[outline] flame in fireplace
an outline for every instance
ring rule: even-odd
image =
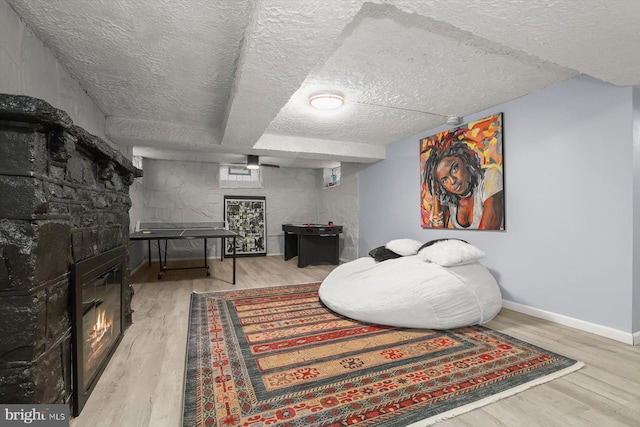
[[[103,340],[104,336],[111,337],[113,321],[110,317],[107,321],[105,310],[99,310],[96,322],[93,326],[93,329],[88,331],[88,336],[92,352],[93,353],[99,352],[99,351],[107,340]]]

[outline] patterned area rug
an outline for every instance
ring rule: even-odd
[[[356,322],[337,315],[323,306],[318,298],[318,284],[310,284],[192,295],[187,354],[183,426],[268,426],[333,427],[353,425],[370,426],[405,426],[418,422],[423,426],[496,400],[578,369],[580,363],[484,327],[478,326],[445,331],[393,328]]]

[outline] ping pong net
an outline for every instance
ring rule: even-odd
[[[147,222],[137,221],[135,231],[137,232],[152,231],[156,231],[160,232],[164,231],[199,230],[209,230],[226,229],[226,225],[224,221],[220,222]]]

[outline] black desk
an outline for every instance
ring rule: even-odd
[[[298,255],[298,267],[304,267],[308,265],[327,264],[339,265],[339,234],[343,232],[343,227],[338,225],[312,224],[283,224],[282,229],[285,234],[285,248],[284,259],[288,260]]]
[[[195,269],[204,269],[207,276],[210,276],[209,269],[207,262],[207,238],[216,238],[220,239],[224,248],[224,241],[228,238],[233,239],[233,246],[234,250],[233,257],[233,276],[232,283],[235,284],[236,280],[236,261],[235,252],[237,233],[226,229],[217,227],[213,228],[203,228],[191,227],[166,229],[162,228],[151,228],[149,227],[130,234],[130,240],[147,240],[149,247],[149,263],[151,263],[151,240],[155,240],[157,244],[160,269],[158,275],[158,279],[162,279],[163,273],[169,270]],[[167,268],[167,240],[172,240],[174,239],[204,239],[204,262],[203,266],[193,267]],[[165,249],[164,266],[162,260],[160,244],[161,239],[165,241]]]

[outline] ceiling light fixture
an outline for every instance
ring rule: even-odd
[[[310,97],[309,100],[310,104],[315,108],[321,110],[334,110],[339,108],[344,105],[344,98],[342,95],[334,93],[320,93]]]
[[[449,116],[446,122],[447,124],[455,126],[460,125],[462,122],[462,118],[457,116]]]

